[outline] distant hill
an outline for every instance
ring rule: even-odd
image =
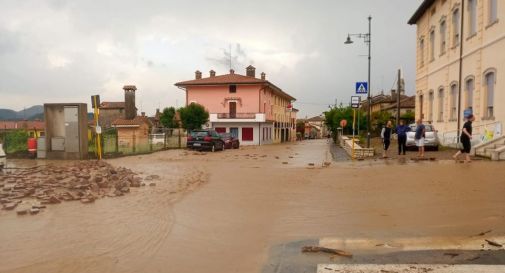
[[[0,109],[0,120],[22,120],[26,119],[28,120],[43,119],[43,114],[44,110],[42,105],[37,105],[18,111],[16,111],[8,109]]]

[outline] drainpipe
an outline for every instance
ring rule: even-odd
[[[460,44],[459,65],[459,79],[458,98],[457,129],[457,143],[459,144],[460,140],[461,116],[461,108],[462,100],[461,102],[462,87],[462,83],[463,61],[463,47],[464,37],[463,39],[464,31],[464,12],[465,10],[464,5],[465,1],[461,1],[461,17],[460,22],[461,20],[460,39]]]

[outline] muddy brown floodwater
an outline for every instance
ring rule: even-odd
[[[168,151],[147,155],[108,160],[112,165],[130,168],[142,176],[155,174],[160,176],[156,186],[135,189],[127,196],[101,199],[92,204],[69,202],[48,208],[36,216],[18,216],[4,211],[0,211],[0,272],[239,272],[277,272],[271,268],[280,268],[272,257],[283,253],[276,250],[276,246],[307,240],[325,241],[342,246],[358,255],[377,246],[377,242],[396,242],[405,246],[411,243],[419,246],[432,244],[438,248],[453,244],[463,245],[474,238],[470,235],[491,229],[493,237],[505,235],[505,172],[503,163],[477,162],[470,164],[456,164],[450,161],[400,163],[396,160],[335,163],[325,167],[332,159],[325,139],[294,144],[253,147],[206,154],[181,151]]]

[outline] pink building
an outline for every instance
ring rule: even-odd
[[[256,78],[254,66],[248,66],[246,70],[246,76],[237,74],[232,69],[229,74],[216,76],[215,71],[211,70],[209,76],[203,79],[200,71],[195,71],[195,79],[174,84],[186,91],[186,104],[195,103],[203,105],[210,114],[209,126],[220,132],[228,132],[240,139],[242,145],[258,145],[291,141],[296,138],[295,127],[297,118],[293,118],[292,103],[295,99],[273,84],[266,80],[265,72],[261,74],[261,78]]]

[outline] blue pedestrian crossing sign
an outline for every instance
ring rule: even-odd
[[[356,94],[367,94],[368,90],[368,83],[366,82],[356,82]]]

